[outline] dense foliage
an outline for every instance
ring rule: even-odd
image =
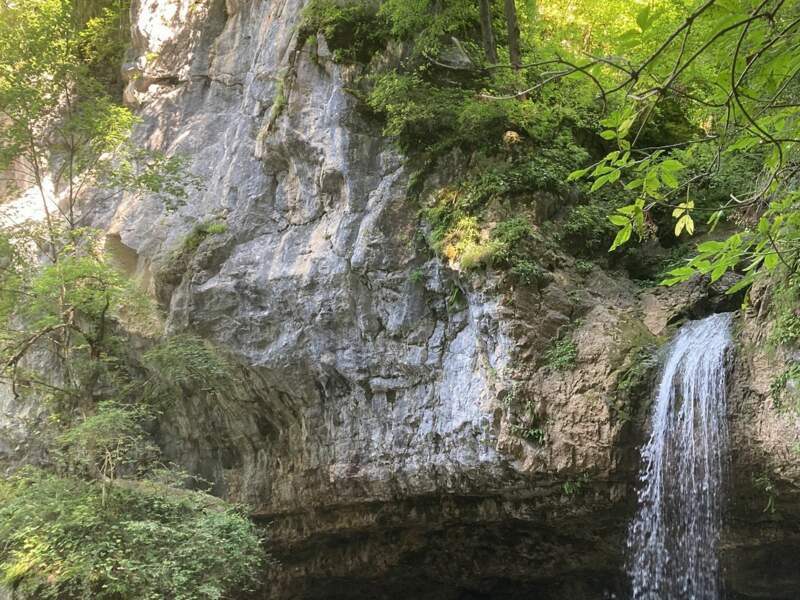
[[[136,118],[119,103],[119,63],[128,36],[124,35],[127,1],[28,0],[0,5],[0,169],[10,176],[4,191],[10,196],[22,190],[41,217],[21,221],[10,204],[0,211],[0,376],[17,399],[36,402],[45,410],[25,425],[37,434],[41,469],[21,469],[0,483],[0,581],[14,589],[15,598],[106,599],[150,598],[225,599],[256,584],[264,559],[261,534],[240,510],[186,486],[202,488],[201,483],[164,462],[153,436],[158,416],[184,394],[202,394],[212,402],[230,380],[230,365],[210,344],[188,334],[159,339],[163,327],[158,309],[136,283],[121,273],[106,246],[106,233],[82,225],[81,200],[90,189],[97,196],[143,191],[160,196],[168,209],[185,200],[197,181],[183,170],[181,159],[135,147],[129,137]],[[202,229],[202,236],[220,232],[221,222]]]
[[[0,553],[3,583],[15,588],[18,598],[78,599],[215,600],[228,597],[231,590],[245,592],[261,566],[260,539],[251,521],[244,515],[205,494],[187,491],[178,493],[159,484],[149,482],[125,483],[112,487],[105,496],[97,483],[73,478],[63,478],[36,471],[26,471],[0,484],[0,537],[3,541]]]
[[[467,0],[367,3],[350,3],[316,0],[306,10],[306,34],[326,37],[333,32],[334,61],[359,62],[339,51],[347,38],[341,32],[349,31],[351,47],[361,47],[357,28],[352,27],[353,14],[368,15],[376,25],[370,32],[382,35],[382,50],[401,55],[399,59],[382,60],[376,36],[369,39],[371,51],[362,57],[363,64],[355,91],[363,100],[366,113],[383,121],[384,133],[394,139],[418,171],[417,182],[443,161],[461,165],[449,183],[433,192],[413,187],[412,194],[423,191],[421,213],[431,230],[427,237],[433,249],[464,269],[488,266],[528,274],[516,280],[541,287],[554,260],[543,259],[541,243],[518,247],[515,260],[495,260],[494,224],[510,219],[525,219],[534,237],[550,241],[558,238],[570,253],[595,258],[610,246],[616,233],[606,214],[630,203],[630,191],[606,192],[599,204],[577,194],[568,180],[570,173],[602,155],[606,142],[596,134],[606,105],[598,93],[596,76],[569,77],[553,69],[555,60],[541,60],[544,55],[559,53],[573,42],[577,30],[561,18],[565,15],[547,9],[537,14],[533,3],[518,2],[519,60],[512,66],[514,35],[504,3],[489,3],[495,56],[487,54],[479,1]],[[684,114],[672,107],[658,115],[657,123],[648,130],[652,135],[678,135],[688,128]],[[546,206],[553,195],[578,200],[551,215]],[[554,216],[567,224],[554,236],[545,223]],[[611,256],[612,263],[625,259],[631,252]],[[583,40],[592,51],[602,43]],[[594,16],[588,27],[601,31]],[[652,277],[659,271],[654,263]]]
[[[655,238],[668,247],[677,243],[668,237],[712,231],[724,222],[730,237],[705,241],[696,259],[674,270],[666,283],[674,283],[700,272],[716,279],[729,270],[744,270],[743,288],[753,281],[760,270],[794,270],[796,262],[793,147],[796,86],[794,82],[798,6],[784,1],[628,2],[571,1],[536,4],[517,2],[520,39],[516,40],[502,3],[465,0],[367,3],[346,3],[317,0],[309,7],[307,21],[318,34],[329,34],[337,46],[364,44],[354,20],[370,18],[369,51],[360,57],[367,63],[382,45],[402,44],[402,59],[368,66],[360,85],[367,106],[385,121],[385,133],[395,138],[403,150],[426,166],[456,150],[470,155],[471,173],[456,183],[466,188],[451,222],[457,229],[464,218],[482,221],[491,197],[518,197],[521,190],[564,188],[569,170],[573,180],[587,179],[586,193],[614,185],[615,189],[602,200],[615,230],[608,245],[614,250],[631,241]],[[489,4],[493,50],[489,53],[480,8]],[[489,193],[474,192],[476,181],[494,181]],[[434,246],[441,243],[440,219],[434,218]],[[513,65],[514,46],[521,43],[522,61]],[[588,219],[593,209],[580,208],[575,220]],[[597,223],[597,231],[609,230],[607,223]]]

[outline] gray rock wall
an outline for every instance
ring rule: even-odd
[[[171,214],[159,200],[131,196],[95,209],[96,220],[138,255],[138,270],[153,275],[158,294],[169,306],[168,327],[173,330],[191,328],[232,351],[250,379],[199,420],[194,407],[175,417],[172,451],[210,471],[227,492],[268,512],[296,510],[298,502],[334,504],[345,498],[390,498],[400,494],[473,489],[501,479],[505,463],[492,442],[491,411],[512,344],[498,322],[498,300],[480,291],[465,290],[459,303],[449,302],[458,282],[420,247],[415,210],[406,200],[407,176],[400,156],[358,114],[355,99],[344,90],[353,74],[330,61],[321,42],[318,56],[298,49],[295,32],[303,3],[291,0],[271,2],[151,2],[134,5],[134,52],[127,70],[132,78],[126,94],[144,120],[137,135],[152,147],[191,156],[191,169],[207,183],[205,189],[192,194],[186,205]],[[211,219],[225,220],[227,232],[207,238],[190,258],[187,271],[165,276],[171,256],[195,225]],[[287,103],[279,115],[272,107],[280,96]]]
[[[185,154],[205,185],[173,212],[157,198],[130,196],[86,207],[166,308],[169,331],[193,330],[228,350],[239,366],[236,385],[224,394],[198,394],[179,403],[162,421],[161,440],[169,456],[214,481],[219,494],[251,504],[257,517],[272,524],[272,549],[283,564],[274,573],[266,597],[380,598],[456,598],[479,597],[602,598],[624,593],[620,564],[648,398],[641,390],[622,407],[616,390],[643,345],[658,345],[670,334],[669,323],[691,312],[706,291],[644,293],[619,274],[578,276],[565,256],[543,291],[510,288],[492,274],[466,279],[431,257],[418,238],[417,210],[406,198],[408,176],[402,158],[359,113],[357,102],[346,90],[357,75],[353,68],[333,64],[322,39],[314,55],[295,38],[303,0],[134,0],[134,47],[126,68],[130,81],[125,95],[143,120],[136,136],[152,148]],[[577,367],[564,373],[548,369],[541,358],[551,339],[568,329],[578,345]],[[748,438],[753,423],[732,415],[741,444],[785,451],[785,425]],[[196,225],[215,220],[227,224],[225,233],[207,236],[196,250],[174,258]],[[766,409],[763,386],[750,395],[736,397],[769,424],[780,419]],[[543,429],[545,441],[528,439],[518,431],[535,423]],[[744,451],[743,463],[752,471],[763,453]]]

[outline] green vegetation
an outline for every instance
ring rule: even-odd
[[[589,274],[593,271],[595,267],[593,263],[586,260],[579,259],[575,261],[575,269],[579,274],[584,276]]]
[[[82,225],[80,198],[89,188],[102,197],[126,191],[147,192],[161,198],[168,209],[186,201],[196,178],[184,172],[182,159],[136,148],[128,137],[136,121],[130,112],[116,102],[116,78],[127,2],[74,2],[66,0],[33,0],[0,6],[0,170],[14,168],[20,184],[38,191],[43,220],[19,223],[5,214],[0,232],[0,376],[16,396],[42,404],[48,416],[36,429],[43,458],[39,470],[21,469],[0,481],[0,580],[14,589],[16,599],[228,598],[254,585],[265,557],[260,534],[240,511],[204,493],[180,489],[185,476],[168,477],[152,435],[158,415],[185,394],[218,394],[230,377],[228,364],[207,343],[188,335],[159,340],[162,318],[148,296],[115,269],[105,252],[105,233]],[[195,249],[206,236],[225,232],[223,223],[200,225],[187,243]],[[62,192],[59,205],[49,198],[48,175]]]
[[[800,363],[795,358],[797,350],[800,345],[800,312],[798,312],[798,301],[800,301],[800,278],[796,273],[784,278],[781,285],[776,286],[771,301],[771,327],[769,332],[768,343],[773,351],[784,350],[787,357],[787,366],[774,380],[771,385],[770,392],[774,405],[780,409],[790,408],[800,412],[800,392],[797,387],[800,382]]]
[[[575,366],[578,353],[578,349],[576,344],[571,337],[571,332],[554,340],[548,349],[544,353],[545,364],[550,368],[557,371],[566,371],[571,370]]]
[[[409,275],[409,279],[414,283],[420,283],[424,281],[425,275],[424,270],[417,268],[412,271]]]
[[[215,235],[221,235],[227,231],[227,227],[224,222],[216,221],[205,221],[197,224],[189,234],[183,239],[178,254],[192,254],[197,250],[202,242],[210,236]]]
[[[4,584],[15,589],[15,597],[24,598],[71,600],[90,598],[116,600],[121,598],[194,600],[227,598],[232,590],[246,592],[262,566],[259,535],[254,526],[242,513],[203,493],[187,491],[177,492],[152,482],[124,482],[103,493],[98,483],[74,478],[63,478],[40,471],[28,470],[0,483],[0,536],[5,541],[0,550],[0,574]]]
[[[730,292],[746,288],[762,272],[794,273],[797,266],[797,194],[794,187],[797,89],[793,79],[799,59],[795,2],[698,2],[685,5],[663,0],[648,3],[587,0],[518,5],[512,16],[498,2],[458,0],[367,3],[323,0],[312,2],[305,18],[309,33],[330,38],[341,59],[363,63],[387,48],[403,47],[402,59],[374,62],[355,87],[367,110],[384,122],[384,130],[423,172],[456,152],[468,167],[422,211],[433,227],[432,246],[440,250],[450,246],[468,268],[491,264],[492,250],[485,239],[500,200],[524,214],[539,191],[554,190],[563,195],[570,180],[579,187],[578,204],[559,215],[558,236],[568,251],[583,259],[654,239],[667,248],[687,245],[689,236],[715,231],[723,222],[728,232],[721,239],[703,240],[696,255],[672,264],[663,280],[669,286],[700,273],[714,280],[735,269],[745,276]],[[635,276],[650,279],[658,276],[659,266],[653,263]],[[636,247],[625,250],[623,265],[636,265]],[[523,263],[516,271],[530,279],[533,265]]]
[[[646,7],[637,14],[638,39],[624,40],[634,58],[622,64],[614,59],[605,62],[613,71],[602,85],[608,96],[625,89],[625,96],[603,121],[601,136],[614,146],[606,155],[587,168],[574,172],[572,178],[589,177],[592,191],[611,184],[636,192],[636,200],[618,209],[610,218],[618,230],[612,249],[627,243],[635,232],[641,240],[650,235],[659,213],[670,212],[675,236],[694,234],[698,216],[712,232],[722,220],[729,217],[736,230],[725,239],[700,243],[697,256],[671,272],[663,282],[669,286],[699,274],[709,275],[713,282],[735,268],[744,271],[744,278],[729,290],[730,294],[748,286],[762,273],[781,271],[785,277],[795,272],[799,256],[797,194],[794,182],[796,132],[797,88],[793,81],[800,58],[797,42],[797,2],[704,2],[677,11],[666,2]],[[672,143],[662,139],[656,148],[644,133],[653,123],[653,115],[678,99],[691,135],[682,134]],[[714,192],[722,185],[724,196]]]
[[[158,276],[162,281],[177,283],[188,270],[190,262],[203,242],[211,237],[224,234],[227,230],[226,224],[218,220],[210,220],[197,223],[193,228],[168,255],[165,263],[160,267]]]
[[[797,347],[800,340],[800,313],[798,313],[798,307],[800,300],[800,275],[792,274],[773,295],[772,302],[773,322],[769,337],[770,344],[775,347],[784,346]]]
[[[584,495],[588,490],[588,486],[590,482],[590,477],[588,473],[583,473],[581,476],[575,479],[566,480],[562,485],[562,490],[565,496],[572,498]]]
[[[15,393],[44,401],[50,418],[39,428],[39,441],[50,458],[43,471],[22,470],[0,485],[0,534],[6,542],[0,552],[0,578],[14,587],[18,598],[223,598],[254,583],[264,557],[259,533],[240,512],[205,494],[179,489],[180,480],[157,485],[147,482],[164,474],[160,451],[149,434],[158,415],[184,394],[220,394],[230,386],[231,367],[210,344],[187,334],[149,342],[151,348],[140,356],[130,350],[131,333],[152,337],[160,329],[159,318],[149,299],[105,261],[100,232],[78,228],[27,225],[3,230],[2,316],[4,320],[0,359],[3,378],[11,383]],[[47,248],[55,263],[39,262],[32,258],[38,244]],[[49,370],[34,367],[46,356]],[[22,294],[29,300],[21,305],[12,302]]]
[[[547,443],[546,420],[541,417],[537,411],[535,403],[529,399],[525,399],[523,403],[519,384],[515,382],[503,399],[503,404],[512,417],[512,422],[509,427],[511,434],[533,444],[541,446]]]
[[[358,2],[346,3],[333,0],[311,0],[304,10],[303,21],[300,27],[300,36],[309,44],[316,45],[316,34],[322,35],[333,53],[333,57],[336,62],[368,62],[376,52],[385,48],[388,37],[387,23],[379,14],[377,2]]]
[[[653,372],[659,363],[658,359],[657,346],[650,344],[643,344],[633,347],[626,359],[628,366],[618,377],[611,407],[615,418],[619,421],[626,422],[632,418],[637,402],[648,395],[651,390]]]
[[[797,385],[800,384],[800,363],[795,362],[791,362],[787,368],[773,381],[770,387],[770,396],[772,397],[774,405],[778,408],[785,408],[787,396],[792,401],[790,405],[795,411],[800,411],[800,392]],[[790,384],[792,387],[791,391],[789,388]]]
[[[511,425],[510,429],[512,434],[529,442],[538,445],[544,445],[547,440],[547,434],[544,428],[544,423],[540,423],[535,417],[530,423],[522,424],[516,423]]]
[[[513,435],[533,444],[541,446],[547,443],[546,421],[537,413],[535,404],[530,400],[524,401],[524,411],[515,417],[517,420],[510,425],[510,431]],[[505,401],[510,410],[516,399],[516,387]]]
[[[374,120],[405,155],[416,176],[411,191],[430,248],[463,273],[494,268],[518,289],[541,291],[564,263],[586,277],[597,267],[624,267],[641,279],[673,285],[702,274],[714,282],[733,270],[743,276],[728,292],[746,289],[761,276],[775,290],[771,344],[792,351],[800,342],[797,271],[800,264],[800,222],[798,180],[800,33],[799,0],[676,2],[665,0],[555,0],[545,3],[474,0],[310,0],[304,11],[296,38],[317,58],[324,41],[343,70],[366,118]],[[168,211],[188,202],[199,184],[181,158],[135,147],[129,137],[138,120],[120,102],[119,62],[127,43],[127,0],[28,0],[0,3],[0,168],[18,175],[13,184],[39,191],[44,220],[5,227],[0,232],[0,373],[18,395],[43,401],[51,417],[40,432],[47,460],[40,471],[23,470],[0,484],[0,576],[24,598],[224,598],[251,585],[264,558],[257,532],[238,511],[202,494],[153,480],[163,467],[151,433],[159,413],[185,394],[197,393],[214,400],[230,389],[232,365],[210,344],[187,333],[159,341],[160,315],[147,297],[112,267],[105,254],[103,233],[82,226],[80,198],[90,189],[102,195],[143,192],[160,198]],[[654,355],[650,338],[621,349],[614,410],[625,420],[647,379]],[[226,231],[224,222],[200,222],[172,253],[164,272],[183,274],[198,249]],[[570,328],[555,339],[543,354],[543,365],[556,372],[574,369],[579,352]],[[529,402],[511,432],[532,443],[546,443],[546,422]],[[264,136],[289,103],[297,52],[278,82]],[[800,379],[800,366],[792,362],[772,386],[778,404]],[[447,307],[459,311],[466,287],[453,282]],[[563,483],[566,496],[581,494],[584,479]],[[58,206],[49,199],[49,176],[62,196]],[[433,169],[446,178],[429,190]],[[702,242],[691,252],[689,238],[702,235]],[[410,281],[420,283],[425,273],[414,269]],[[771,495],[774,489],[769,479],[757,482]],[[136,352],[133,337],[150,350]]]
[[[763,510],[764,513],[775,514],[777,511],[776,504],[776,500],[778,496],[778,491],[772,478],[767,471],[753,477],[753,484],[766,498],[766,504]]]

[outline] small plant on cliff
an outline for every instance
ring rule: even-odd
[[[650,375],[658,363],[657,347],[653,345],[642,345],[633,348],[630,352],[628,361],[630,366],[622,372],[617,381],[612,400],[611,408],[616,419],[622,422],[629,421],[635,408],[637,398],[647,394],[650,386]]]
[[[800,311],[798,311],[798,304],[800,300],[800,275],[790,274],[783,279],[774,291],[772,301],[774,317],[769,337],[770,344],[775,347],[783,346],[794,347],[800,342]]]
[[[513,424],[511,427],[511,431],[514,435],[537,445],[544,445],[547,440],[547,434],[544,428],[535,424]]]
[[[575,261],[575,269],[577,273],[583,276],[587,275],[593,272],[595,265],[591,262],[583,259],[579,259]]]
[[[544,355],[545,364],[552,369],[559,371],[566,371],[571,369],[575,366],[578,353],[578,349],[576,344],[570,336],[564,336],[555,340],[546,351]]]
[[[225,223],[219,221],[214,220],[202,222],[196,225],[188,235],[182,240],[179,248],[176,252],[179,254],[191,254],[195,252],[203,242],[210,236],[223,234],[227,231],[227,227]]]
[[[783,370],[779,376],[775,378],[770,387],[770,395],[776,408],[781,409],[785,408],[787,397],[792,401],[791,405],[800,412],[800,393],[797,388],[800,386],[800,363],[792,362],[787,368]]]
[[[771,514],[775,514],[777,510],[776,505],[776,500],[778,495],[778,491],[772,478],[767,471],[753,477],[753,484],[758,490],[766,496],[767,500],[763,512]]]
[[[586,493],[590,480],[588,473],[583,473],[581,476],[575,479],[569,479],[562,484],[562,492],[568,497],[575,497],[580,496]]]

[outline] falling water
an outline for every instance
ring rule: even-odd
[[[681,329],[672,343],[655,397],[651,419],[652,433],[642,452],[641,485],[638,511],[629,531],[630,572],[634,600],[718,600],[720,596],[719,563],[717,553],[721,524],[722,479],[727,440],[725,362],[726,353],[731,344],[731,314],[717,314],[700,321],[690,322]]]

